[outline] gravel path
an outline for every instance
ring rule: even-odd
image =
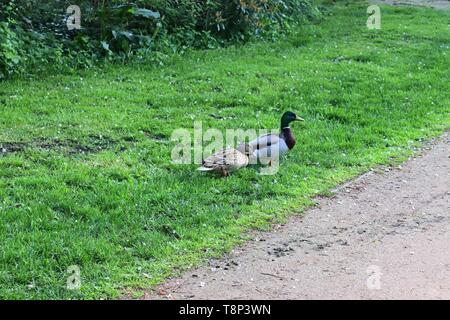
[[[429,144],[420,157],[414,158],[399,167],[381,169],[364,175],[339,189],[332,198],[317,199],[317,206],[306,211],[303,217],[293,217],[286,225],[276,226],[272,232],[258,233],[253,240],[238,248],[223,259],[211,261],[205,266],[187,273],[180,278],[172,279],[147,295],[148,299],[357,299],[450,299],[450,134],[446,133],[443,137]]]

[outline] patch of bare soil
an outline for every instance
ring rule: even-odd
[[[379,169],[368,173],[340,188],[333,197],[319,199],[316,207],[306,211],[303,217],[293,217],[286,225],[278,226],[272,232],[258,233],[253,240],[234,250],[223,259],[210,261],[206,266],[188,272],[180,278],[172,279],[146,295],[146,299],[404,299],[450,299],[450,134],[446,133],[443,137],[429,144],[420,157],[413,158],[401,166]]]

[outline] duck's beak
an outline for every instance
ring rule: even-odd
[[[298,121],[306,121],[304,119],[298,116],[297,115],[295,120]]]

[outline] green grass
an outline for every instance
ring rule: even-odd
[[[30,80],[17,80],[0,83],[0,143],[7,152],[0,153],[0,298],[111,298],[130,293],[134,296],[167,277],[199,263],[205,258],[220,255],[244,239],[245,231],[254,228],[267,228],[272,222],[302,211],[316,194],[325,194],[334,186],[376,165],[402,160],[424,139],[437,135],[449,127],[449,44],[449,12],[403,7],[382,7],[382,30],[366,29],[366,4],[336,6],[322,24],[305,27],[285,41],[273,44],[261,43],[212,51],[193,52],[184,57],[172,56],[164,66],[141,64],[108,67],[102,71],[92,70],[70,75],[44,76]],[[170,153],[175,144],[169,138],[176,128],[193,129],[193,121],[203,121],[203,128],[277,128],[281,112],[290,109],[306,119],[304,125],[292,125],[299,142],[274,176],[260,176],[253,168],[246,168],[224,180],[195,172],[196,165],[175,165],[170,162]],[[66,290],[67,267],[77,265],[81,268],[82,286],[80,291]]]

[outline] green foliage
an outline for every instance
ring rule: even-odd
[[[6,77],[15,73],[19,74],[25,71],[45,69],[48,65],[72,67],[90,67],[94,61],[105,59],[123,61],[133,56],[145,58],[157,52],[179,52],[191,48],[214,48],[238,41],[246,41],[254,37],[274,39],[287,32],[294,25],[306,19],[318,16],[318,10],[307,0],[177,0],[101,1],[78,1],[81,11],[81,30],[68,30],[66,22],[70,14],[65,11],[74,1],[34,0],[10,0],[0,5],[1,12],[0,39],[1,43],[0,60],[1,77]]]

